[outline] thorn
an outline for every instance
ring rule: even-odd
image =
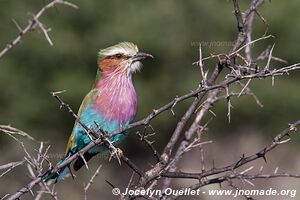
[[[176,117],[174,110],[171,108],[170,110],[174,118],[175,117]]]
[[[153,114],[156,115],[158,111],[155,109],[153,109]]]
[[[210,108],[209,111],[213,116],[214,114],[214,117],[218,117],[217,116]]]
[[[74,181],[75,177],[75,176],[72,171],[69,165],[67,166],[70,172],[71,176]]]
[[[233,106],[232,106],[230,97],[228,85],[226,88],[226,97],[228,106],[228,110],[227,115],[229,124],[231,121],[231,108],[233,108]]]
[[[297,131],[297,127],[293,124],[288,124],[289,126],[289,131],[293,131],[296,132]]]
[[[149,141],[149,145],[150,143],[151,145],[155,143],[155,140],[151,141]]]
[[[235,169],[241,164],[245,157],[245,153],[244,155],[243,153],[240,159],[235,165],[233,168],[234,169]]]
[[[88,165],[83,155],[81,154],[79,154],[83,161],[87,169],[88,171],[89,169]]]
[[[17,23],[15,19],[11,19],[16,26],[20,33],[21,34],[23,30],[22,29],[18,23]]]
[[[113,188],[115,188],[115,187],[112,183],[105,179],[105,182]]]
[[[255,167],[253,166],[250,167],[241,172],[240,173],[240,174],[244,174],[249,171],[253,169]]]
[[[64,93],[68,90],[60,90],[62,91],[51,92],[49,93],[53,96],[55,96],[62,93]]]
[[[262,153],[260,153],[260,152],[256,154],[258,157],[262,157],[266,164],[267,162],[267,158],[266,160],[265,153],[265,149],[263,150],[264,152]]]
[[[245,90],[246,89],[247,89],[252,79],[249,79],[238,95],[238,98],[242,95]]]
[[[276,167],[275,172],[274,170],[274,174],[277,174],[279,167]]]
[[[260,168],[259,172],[262,173],[263,169],[263,164]]]
[[[256,185],[250,181],[246,179],[242,179],[250,185],[254,187]]]
[[[272,45],[274,46],[272,46],[269,54],[267,63],[264,70],[265,72],[269,72],[269,68],[271,59],[272,58],[272,54],[275,44]]]

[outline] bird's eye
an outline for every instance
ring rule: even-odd
[[[116,54],[116,58],[121,58],[123,56],[120,54]]]

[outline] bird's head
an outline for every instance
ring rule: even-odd
[[[98,54],[98,64],[99,68],[103,73],[108,74],[122,73],[130,74],[140,70],[140,69],[142,65],[141,60],[143,60],[147,58],[153,58],[153,56],[149,54],[145,53],[139,51],[138,47],[134,44],[129,42],[122,42],[113,46],[100,50]]]

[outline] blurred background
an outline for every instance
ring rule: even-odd
[[[51,91],[67,90],[62,97],[74,110],[78,109],[83,98],[93,85],[97,64],[97,51],[122,41],[130,41],[138,44],[140,50],[153,54],[155,59],[144,62],[143,70],[133,77],[139,100],[137,119],[141,119],[152,111],[170,101],[177,95],[181,95],[197,87],[199,80],[198,68],[191,64],[198,59],[198,49],[201,42],[204,55],[227,52],[231,48],[237,33],[236,24],[231,1],[212,0],[208,1],[188,0],[184,1],[158,0],[149,1],[141,0],[122,1],[112,0],[91,0],[87,1],[71,0],[80,8],[77,10],[61,5],[47,11],[40,20],[52,30],[49,34],[54,44],[50,46],[45,39],[42,32],[37,31],[29,33],[20,44],[0,60],[0,124],[9,124],[31,134],[39,141],[47,141],[52,147],[50,151],[51,161],[56,162],[64,150],[75,120],[66,111],[60,110],[57,101],[50,96]],[[214,162],[217,167],[237,160],[243,153],[248,154],[255,152],[267,144],[275,134],[300,117],[299,95],[300,71],[289,75],[275,79],[275,86],[271,87],[271,80],[253,81],[250,86],[263,104],[263,108],[258,107],[252,97],[243,97],[233,100],[233,109],[231,115],[231,124],[228,123],[226,103],[217,104],[213,110],[216,115],[210,123],[209,132],[206,139],[215,141],[204,149],[208,168]],[[268,33],[276,37],[255,44],[253,50],[255,56],[268,46],[276,43],[273,55],[287,60],[289,64],[299,62],[299,35],[300,29],[299,14],[300,1],[291,0],[287,3],[283,1],[266,1],[260,11],[269,24]],[[90,170],[81,169],[75,182],[71,178],[56,186],[60,199],[83,199],[83,183],[87,183],[97,166],[103,162],[101,171],[89,193],[89,199],[113,199],[111,188],[105,181],[106,179],[123,190],[132,173],[126,165],[119,166],[115,160],[109,162],[105,158],[91,160]],[[19,33],[11,19],[15,19],[23,28],[27,24],[27,20],[50,0],[0,0],[0,45],[1,49]],[[268,161],[267,172],[279,167],[279,171],[299,173],[300,161],[299,152],[300,136],[294,136],[291,142],[280,147],[267,156]],[[124,153],[145,170],[154,159],[148,148],[139,141],[135,134],[131,134],[121,145]],[[161,150],[171,135],[177,120],[167,111],[155,119],[152,124],[156,132],[154,138],[156,148]],[[19,167],[16,171],[0,179],[0,195],[13,192],[29,180],[28,174],[24,174],[25,167]],[[24,155],[19,145],[1,133],[0,138],[1,164],[22,159]],[[296,179],[278,179],[258,182],[256,188],[300,189],[300,181]],[[186,171],[199,171],[201,167],[195,150],[181,164]],[[261,37],[266,32],[266,26],[260,19],[256,18],[253,38]],[[189,101],[177,106],[174,110],[179,118],[188,105]],[[205,67],[212,72],[216,60],[205,62]],[[193,182],[176,182],[176,187],[188,185]],[[250,1],[241,1],[242,10],[246,8]],[[272,62],[272,67],[280,67],[286,64]],[[216,197],[201,196],[201,199],[219,199]],[[37,148],[35,143],[30,143],[28,148]],[[264,162],[258,162],[256,168],[257,171]],[[219,188],[218,185],[204,188]],[[32,199],[29,194],[24,199]]]

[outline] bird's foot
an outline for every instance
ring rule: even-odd
[[[118,161],[121,166],[121,160],[120,159],[123,155],[123,151],[119,148],[113,148],[111,151],[111,153],[109,161],[110,161],[112,157],[115,157]]]

